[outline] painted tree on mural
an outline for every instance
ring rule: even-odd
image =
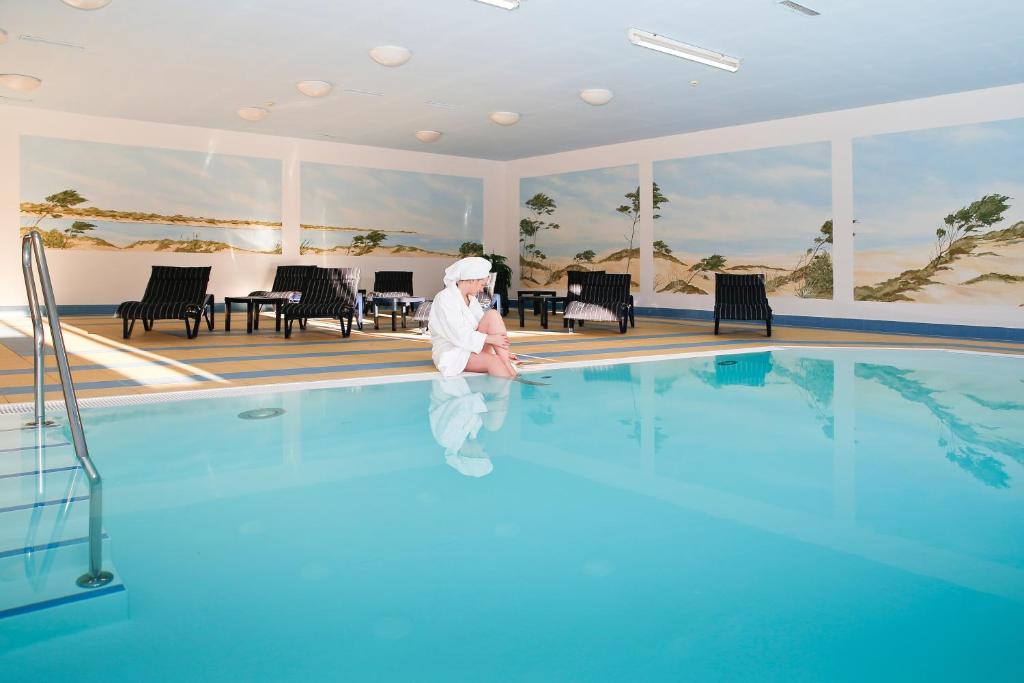
[[[65,233],[73,237],[83,236],[87,231],[92,231],[97,225],[83,221],[74,221],[70,227],[65,230]]]
[[[1003,220],[1003,215],[1009,207],[1008,196],[997,194],[990,194],[946,216],[944,220],[944,226],[936,229],[936,259],[949,253],[955,242],[960,239]]]
[[[640,187],[638,186],[634,192],[628,192],[624,196],[630,203],[617,206],[616,211],[631,218],[630,233],[624,237],[627,241],[626,266],[625,272],[628,273],[634,252],[634,243],[640,216]],[[658,212],[662,204],[670,201],[661,192],[658,183],[654,181],[652,191],[652,200],[654,213],[653,219],[658,219],[662,216]]]
[[[546,230],[556,230],[560,228],[557,223],[546,221],[541,218],[553,215],[557,207],[555,200],[543,193],[537,193],[524,203],[533,216],[520,220],[520,233],[521,265],[524,269],[524,279],[530,279],[535,281],[533,274],[534,268],[547,258],[538,245],[540,234]]]
[[[593,263],[593,261],[596,256],[596,251],[588,249],[577,253],[573,258],[573,261],[577,263]]]
[[[684,282],[688,287],[699,274],[704,279],[708,279],[707,272],[721,271],[725,267],[727,260],[724,256],[717,254],[712,255],[701,259],[689,268],[690,275]]]
[[[358,235],[353,237],[351,244],[349,248],[349,253],[359,256],[364,255],[369,253],[379,246],[388,238],[387,234],[379,230],[371,230],[365,235]]]
[[[653,247],[654,253],[663,255],[668,256],[672,254],[672,250],[666,242],[662,240],[655,240],[652,245]]]
[[[461,257],[482,256],[484,252],[482,243],[471,241],[461,243],[459,250],[459,254]]]

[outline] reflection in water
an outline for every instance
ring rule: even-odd
[[[799,389],[808,406],[813,410],[825,436],[832,440],[834,436],[835,421],[833,407],[834,377],[834,364],[832,360],[802,357],[798,357],[793,365],[780,362],[775,363],[773,370],[777,376],[790,382]]]
[[[503,425],[508,412],[510,380],[496,377],[484,376],[471,378],[472,386],[467,378],[458,377],[435,379],[432,383],[429,416],[431,431],[435,440],[444,449],[446,463],[465,476],[478,477],[487,476],[493,469],[493,465],[482,444],[477,438],[481,427],[492,432],[498,431]]]
[[[913,376],[914,371],[888,365],[856,363],[855,374],[857,378],[876,382],[894,391],[905,400],[922,405],[937,419],[943,431],[939,439],[939,445],[946,449],[946,458],[990,487],[1009,488],[1009,477],[1000,458],[1010,458],[1024,464],[1024,454],[1019,443],[1008,439],[987,436],[978,427],[984,427],[959,416],[949,407],[940,402],[937,397],[944,390],[932,388]],[[965,396],[980,406],[997,411],[1016,411],[1021,409],[1021,405],[1010,402],[992,402],[970,395],[957,392],[957,396]]]

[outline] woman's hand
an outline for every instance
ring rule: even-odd
[[[495,347],[507,350],[510,345],[507,335],[495,334],[487,334],[485,342]]]

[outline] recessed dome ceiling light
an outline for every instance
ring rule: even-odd
[[[411,51],[404,47],[387,45],[372,48],[369,52],[372,59],[379,64],[389,67],[395,67],[400,66],[408,62],[412,55]]]
[[[307,80],[296,83],[296,87],[301,93],[310,97],[321,97],[326,95],[332,90],[332,84],[328,82],[319,80]]]
[[[493,112],[489,115],[490,120],[493,122],[503,126],[510,126],[515,124],[519,121],[520,117],[519,113],[504,111],[499,111]]]
[[[39,87],[42,81],[38,78],[31,76],[19,74],[0,74],[0,85],[15,91],[24,92],[32,91]]]
[[[592,89],[585,89],[580,92],[580,96],[583,101],[594,106],[600,106],[606,104],[612,100],[613,96],[613,92],[607,89],[594,88]]]
[[[691,87],[695,87],[699,85],[699,81],[697,80],[692,80],[688,83]]]
[[[254,122],[262,120],[266,116],[268,112],[266,109],[259,107],[245,107],[237,110],[238,115],[245,120]]]
[[[111,0],[61,0],[67,5],[74,8],[84,10],[91,10],[100,9],[110,4]]]
[[[442,132],[431,130],[422,130],[415,133],[415,137],[422,142],[427,143],[434,143],[442,137]]]

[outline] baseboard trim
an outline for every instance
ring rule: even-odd
[[[866,332],[871,332],[992,341],[1024,342],[1024,329],[974,325],[965,325],[851,318],[836,318],[815,316],[783,315],[773,315],[773,326],[814,328]],[[713,312],[709,310],[664,308],[652,307],[637,307],[635,312],[639,315],[707,321],[713,320]],[[741,324],[723,320],[723,324]]]

